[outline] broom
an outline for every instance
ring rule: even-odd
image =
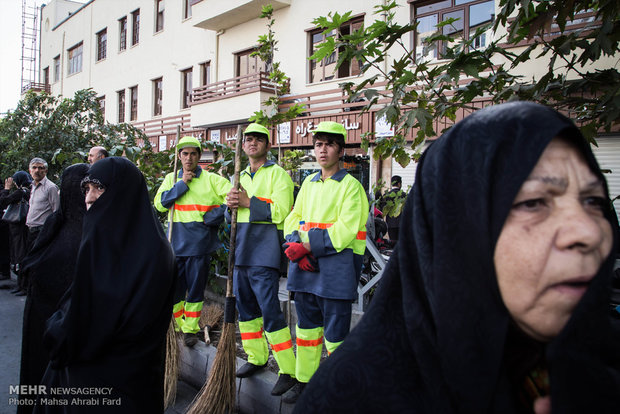
[[[164,408],[174,404],[176,397],[178,375],[179,355],[178,344],[176,339],[175,322],[172,314],[166,337],[166,355],[165,366],[164,389]],[[174,182],[176,182],[177,176],[177,156],[176,147],[180,138],[180,125],[178,125],[174,147],[175,154],[173,172]],[[168,241],[172,242],[172,233],[174,210],[174,203],[169,212],[169,228]]]
[[[213,365],[206,383],[195,398],[186,414],[218,414],[233,413],[235,400],[236,338],[236,320],[235,297],[233,293],[233,277],[237,222],[237,208],[231,210],[231,225],[225,309],[224,314],[224,324]],[[239,180],[241,159],[241,149],[242,137],[241,126],[238,125],[235,155],[234,174],[234,188],[238,190],[240,186]]]
[[[205,344],[210,344],[210,338],[209,334],[215,326],[219,325],[219,324],[224,312],[222,308],[216,305],[210,305],[203,308],[200,319],[199,324],[200,328],[204,330]]]

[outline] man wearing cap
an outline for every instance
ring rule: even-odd
[[[322,170],[307,177],[303,182],[292,212],[286,219],[284,224],[285,252],[290,261],[287,289],[294,293],[298,322],[296,328],[297,357],[296,362],[296,384],[283,395],[283,401],[289,403],[295,402],[318,367],[320,361],[324,339],[328,354],[332,353],[344,339],[350,328],[352,302],[355,298],[366,242],[366,224],[369,210],[367,197],[361,183],[340,166],[340,159],[344,153],[346,130],[342,124],[335,122],[321,122],[313,133],[314,154]]]
[[[270,394],[279,396],[295,385],[295,359],[290,330],[285,320],[278,297],[281,257],[282,232],[285,217],[290,213],[293,202],[293,183],[287,172],[266,157],[270,148],[269,131],[263,125],[252,123],[244,131],[243,149],[249,159],[249,165],[240,175],[241,187],[239,191],[232,189],[227,196],[227,205],[232,208],[238,207],[234,278],[234,291],[239,317],[239,328],[244,349],[248,356],[248,361],[235,374],[241,378],[249,377],[267,365],[269,351],[267,341],[271,345],[272,353],[279,367],[279,378]]]
[[[204,299],[204,293],[210,265],[210,256],[221,244],[217,235],[218,228],[224,217],[225,206],[223,206],[225,196],[230,191],[231,185],[228,180],[216,174],[203,170],[198,164],[202,150],[199,140],[187,135],[179,141],[176,148],[183,167],[174,178],[173,173],[168,174],[157,192],[154,202],[156,209],[161,212],[165,212],[174,207],[172,231],[172,246],[175,251],[178,275],[173,311],[177,326],[184,334],[184,341],[187,346],[193,346],[197,341],[196,334],[199,330],[199,321]]]

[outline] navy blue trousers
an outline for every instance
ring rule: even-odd
[[[184,301],[192,303],[204,301],[204,293],[209,272],[210,264],[210,255],[204,255],[202,256],[177,256],[176,261],[178,276],[175,292],[174,303]]]
[[[272,268],[255,266],[250,267],[246,266],[235,266],[234,273],[234,293],[236,297],[236,303],[239,314],[239,320],[243,322],[253,320],[262,316],[265,329],[268,332],[274,332],[287,327],[278,297],[280,271]]]
[[[352,308],[352,304],[350,300],[324,298],[310,293],[302,292],[295,292],[294,297],[298,320],[298,326],[303,329],[312,329],[320,327],[324,327],[324,336],[327,341],[335,343],[344,340],[350,330]]]

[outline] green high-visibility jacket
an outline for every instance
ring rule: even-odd
[[[295,242],[310,242],[311,252],[319,262],[319,272],[307,272],[300,269],[296,263],[290,263],[287,285],[288,290],[305,292],[332,299],[355,299],[366,243],[366,225],[369,209],[367,196],[360,182],[343,169],[324,181],[319,172],[306,178],[301,188],[292,211],[285,221],[284,232],[286,241]]]
[[[252,175],[249,166],[240,174],[240,183],[250,199],[250,208],[239,207],[237,215],[237,230],[235,260],[235,264],[239,266],[261,266],[280,269],[283,238],[282,232],[284,221],[290,212],[293,204],[293,183],[287,172],[272,161],[267,161]]]
[[[196,176],[187,184],[182,180],[183,170],[179,171],[175,181],[172,173],[167,174],[155,197],[154,204],[157,211],[166,212],[174,205],[174,211],[172,231],[172,246],[177,256],[197,256],[211,253],[222,245],[217,236],[218,225],[223,221],[225,207],[224,203],[226,194],[231,190],[231,184],[227,179],[216,174],[205,171],[199,166],[195,169]]]

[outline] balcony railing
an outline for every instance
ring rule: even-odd
[[[280,112],[284,112],[294,105],[299,104],[304,106],[301,116],[310,116],[323,115],[327,113],[342,112],[352,112],[361,110],[366,103],[362,101],[354,102],[349,102],[348,96],[339,88],[294,95],[288,95],[281,97],[282,104],[280,104],[278,108]],[[380,104],[389,102],[389,99],[383,99],[378,102]],[[378,84],[374,86],[384,86]]]
[[[172,134],[176,133],[177,126],[180,125],[182,131],[186,131],[191,130],[190,114],[183,114],[185,115],[180,115],[137,122],[130,122],[133,126],[143,131],[148,137]]]
[[[257,92],[276,93],[276,86],[268,77],[268,72],[258,72],[255,73],[209,84],[193,89],[191,105],[195,105],[234,97]]]
[[[39,83],[31,82],[22,87],[21,92],[24,95],[27,91],[32,90],[35,92],[45,92],[50,93],[51,89],[50,84],[44,83]]]
[[[284,112],[296,103],[305,106],[299,117],[291,122],[291,141],[282,146],[312,146],[312,141],[308,132],[322,121],[334,121],[343,123],[348,131],[347,143],[360,143],[362,133],[374,131],[376,119],[375,115],[376,111],[391,102],[390,91],[385,89],[385,83],[377,83],[372,87],[377,90],[379,97],[374,106],[366,113],[361,112],[368,101],[362,100],[350,102],[348,96],[339,88],[301,94],[282,96],[282,103],[278,108],[279,112]],[[481,97],[470,103],[467,108],[459,108],[456,112],[456,122],[446,117],[434,120],[433,126],[439,137],[440,132],[475,111],[493,103],[491,97]],[[410,129],[406,139],[410,141],[415,139],[418,129]],[[404,106],[403,110],[414,107],[414,104]],[[469,81],[465,79],[460,82],[464,83]]]

